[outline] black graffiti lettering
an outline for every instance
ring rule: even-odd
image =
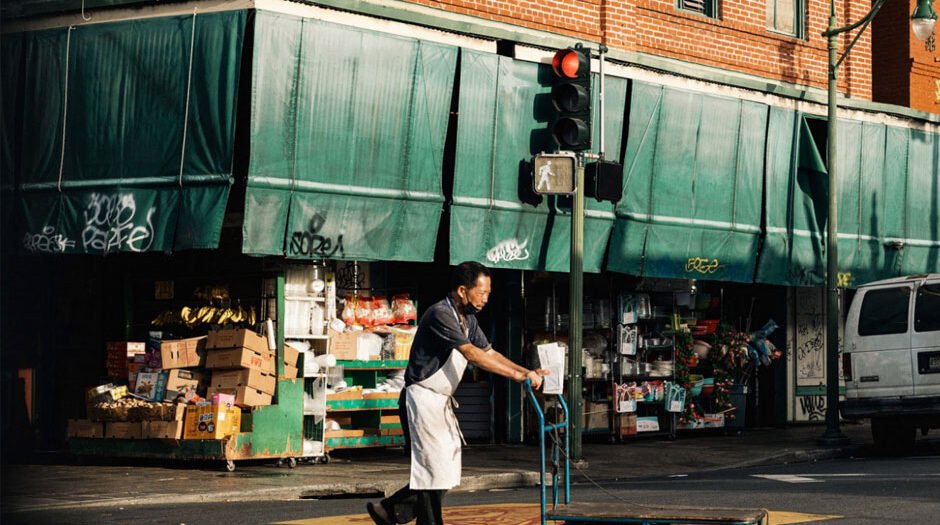
[[[293,256],[302,256],[322,258],[326,259],[333,258],[338,252],[341,257],[345,255],[343,244],[343,234],[334,239],[318,234],[326,222],[326,218],[320,214],[316,214],[310,219],[308,231],[297,231],[292,234],[289,246],[289,254]]]
[[[826,408],[826,401],[824,396],[802,396],[800,399],[800,407],[803,415],[810,421],[824,420]]]

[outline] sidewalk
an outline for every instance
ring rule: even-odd
[[[135,462],[131,460],[97,465],[54,464],[50,465],[4,465],[2,472],[2,512],[88,507],[175,504],[209,502],[283,500],[311,497],[371,496],[396,489],[406,483],[409,475],[408,459],[398,450],[334,453],[332,462],[326,465],[300,464],[293,470],[270,463],[241,463],[235,473],[225,473],[220,464]],[[822,425],[751,429],[738,436],[725,436],[719,433],[684,434],[674,441],[643,439],[617,444],[584,444],[583,455],[588,464],[585,474],[595,481],[670,475],[720,469],[818,460],[850,455],[871,442],[868,425],[849,424],[841,427],[852,442],[846,449],[819,448],[814,441],[824,432]],[[463,484],[456,490],[477,490],[531,486],[538,484],[538,447],[529,445],[471,445],[463,454]],[[572,467],[572,483],[585,482],[585,476]]]

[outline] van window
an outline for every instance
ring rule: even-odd
[[[940,330],[940,284],[929,284],[920,287],[917,294],[915,309],[915,331],[920,332],[936,331]]]
[[[868,291],[864,296],[859,319],[858,330],[859,336],[865,336],[907,333],[910,298],[910,287],[897,287]]]

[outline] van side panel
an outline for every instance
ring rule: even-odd
[[[913,318],[911,364],[913,371],[913,395],[920,397],[940,397],[940,280],[931,280],[917,288],[915,295],[915,306]]]
[[[852,354],[852,381],[847,387],[847,398],[890,397],[906,397],[914,394],[911,342],[911,333],[908,320],[913,300],[913,284],[904,283],[867,288],[860,291],[853,301],[845,333],[846,341],[845,350]]]

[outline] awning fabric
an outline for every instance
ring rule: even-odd
[[[907,143],[907,183],[906,187],[905,224],[900,268],[903,275],[931,272],[940,272],[940,134],[900,128],[888,128],[888,153],[898,148],[903,155],[905,138]],[[894,170],[886,170],[885,178],[896,177],[903,180],[903,161],[897,163]],[[896,240],[891,238],[893,233],[886,224],[886,244],[889,251],[897,251]],[[885,258],[890,261],[890,256]]]
[[[919,131],[873,123],[839,120],[839,285],[853,287],[869,282],[905,274],[940,271],[940,198],[937,136]],[[817,286],[825,283],[828,203],[828,176],[823,157],[812,138],[807,117],[791,110],[772,108],[768,147],[766,212],[767,216],[766,237],[761,254],[757,277],[758,282],[795,286]]]
[[[251,103],[251,152],[243,229],[243,253],[255,255],[285,255],[293,258],[432,261],[443,204],[441,181],[444,148],[458,48],[319,21],[259,10],[256,14]]]
[[[770,107],[767,153],[766,235],[761,251],[756,280],[760,282],[798,286],[815,286],[824,281],[825,264],[820,264],[824,259],[823,235],[826,229],[828,182],[825,161],[815,145],[806,118],[796,111]]]
[[[21,45],[6,46],[17,37],[4,37],[4,136],[22,135],[21,144],[5,137],[4,152],[11,150],[17,197],[22,209],[23,247],[31,252],[100,254],[116,252],[163,251],[217,247],[231,180],[237,86],[239,77],[246,11],[225,12],[97,24],[24,33],[19,37]],[[8,75],[22,75],[22,87],[12,108],[7,103]]]
[[[22,115],[17,109],[21,102],[21,83],[23,68],[18,66],[22,65],[24,34],[19,32],[0,35],[0,61],[3,65],[3,75],[0,75],[0,125],[2,129],[0,136],[0,220],[7,230],[13,222],[14,194],[16,175],[19,166],[20,148],[22,134],[18,132],[22,127]]]
[[[753,280],[760,229],[762,180],[768,111],[764,104],[683,91],[637,81],[633,83],[625,160],[624,197],[616,208],[617,217],[609,249],[608,269],[628,274],[666,278],[687,278],[747,282]]]
[[[473,259],[491,267],[568,272],[570,256],[570,206],[563,198],[535,196],[532,191],[532,177],[526,165],[535,153],[556,151],[556,145],[548,129],[548,121],[552,116],[550,93],[553,74],[550,66],[462,49],[461,60],[457,153],[450,230],[450,262],[454,264]],[[601,271],[613,218],[612,205],[586,197],[583,268],[587,272]],[[608,76],[605,88],[606,159],[619,161],[627,80]],[[594,125],[594,145],[599,143],[599,126]],[[596,109],[598,81],[592,83]]]

